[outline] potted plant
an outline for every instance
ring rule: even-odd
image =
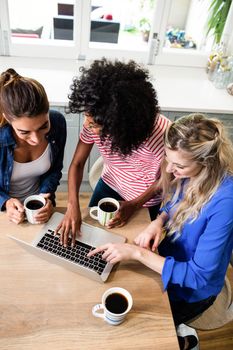
[[[214,81],[216,79],[216,75],[218,71],[223,72],[228,71],[228,66],[226,63],[227,56],[226,55],[226,49],[224,44],[221,40],[226,21],[232,2],[232,0],[212,0],[209,9],[209,15],[207,25],[207,36],[209,33],[213,34],[214,38],[213,46],[212,51],[208,59],[206,70],[208,74],[209,79]]]
[[[139,28],[142,34],[142,36],[144,41],[148,41],[149,40],[149,36],[151,27],[149,19],[145,17],[144,17],[140,19],[139,24]]]

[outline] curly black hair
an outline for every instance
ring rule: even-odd
[[[117,60],[113,61],[103,58],[100,60],[96,60],[91,64],[90,68],[80,67],[81,76],[74,77],[69,96],[69,104],[68,110],[72,113],[86,113],[92,117],[95,123],[102,127],[100,136],[102,141],[109,137],[111,141],[111,151],[117,152],[125,156],[129,155],[141,145],[152,134],[157,115],[160,110],[158,104],[157,95],[150,80],[148,71],[140,66],[132,60],[127,63],[124,63]]]

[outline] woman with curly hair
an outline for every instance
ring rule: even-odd
[[[214,301],[224,285],[224,279],[233,249],[233,145],[225,134],[223,125],[219,120],[207,118],[200,114],[191,114],[172,123],[165,134],[165,149],[166,157],[162,171],[161,180],[164,196],[164,205],[160,210],[160,214],[135,240],[136,245],[126,244],[109,244],[99,247],[89,254],[90,256],[102,251],[104,259],[114,264],[122,260],[134,259],[139,261],[161,275],[164,289],[168,291],[171,307],[178,335],[192,334],[196,336],[188,339],[180,339],[181,349],[198,349],[197,344],[197,336],[195,330],[184,325],[207,309]],[[187,345],[187,340],[193,340],[193,345]],[[159,255],[154,251],[158,245]],[[164,233],[164,239],[158,244]],[[154,242],[151,249],[151,240]]]
[[[25,213],[23,202],[28,195],[40,194],[46,198],[46,205],[40,209],[36,217],[37,223],[44,223],[49,219],[53,211],[53,205],[55,205],[55,192],[62,174],[63,158],[66,139],[66,122],[64,117],[60,112],[49,110],[49,104],[47,96],[43,86],[36,80],[19,75],[14,69],[10,68],[0,75],[0,210],[5,211],[10,221],[19,224],[25,219]]]
[[[101,177],[95,188],[89,206],[97,205],[100,198],[111,197],[121,201],[121,206],[119,212],[109,225],[111,227],[124,225],[133,212],[142,206],[148,207],[152,218],[155,218],[159,209],[161,200],[161,194],[156,192],[156,184],[160,174],[160,163],[164,154],[163,136],[169,122],[160,112],[156,93],[150,80],[148,72],[133,61],[126,63],[118,61],[113,62],[104,58],[94,61],[90,68],[81,68],[81,76],[74,78],[69,97],[69,110],[73,113],[84,113],[85,119],[79,142],[69,169],[68,186],[68,204],[67,211],[63,220],[57,229],[61,231],[61,241],[66,244],[70,227],[72,230],[74,243],[76,233],[80,230],[81,218],[79,203],[79,189],[82,179],[84,165],[94,144],[96,144],[103,158],[104,166]]]

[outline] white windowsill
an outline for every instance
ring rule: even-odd
[[[154,81],[155,88],[158,94],[159,103],[162,110],[175,111],[188,111],[192,112],[196,111],[210,113],[220,113],[233,114],[233,96],[229,95],[225,89],[216,89],[212,83],[208,79],[204,69],[197,68],[166,66],[148,66]],[[47,92],[51,105],[63,105],[68,103],[68,96],[73,77],[79,74],[79,68],[84,65],[88,65],[87,61],[35,58],[7,57],[0,56],[0,70],[1,72],[11,67],[15,69],[19,74],[37,79],[43,84]]]

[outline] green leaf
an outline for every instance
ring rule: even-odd
[[[233,0],[212,0],[212,1],[209,7],[209,14],[207,22],[207,30],[206,34],[207,36],[212,32],[214,36],[216,44],[217,43],[219,43],[223,32],[227,17],[232,1]]]

